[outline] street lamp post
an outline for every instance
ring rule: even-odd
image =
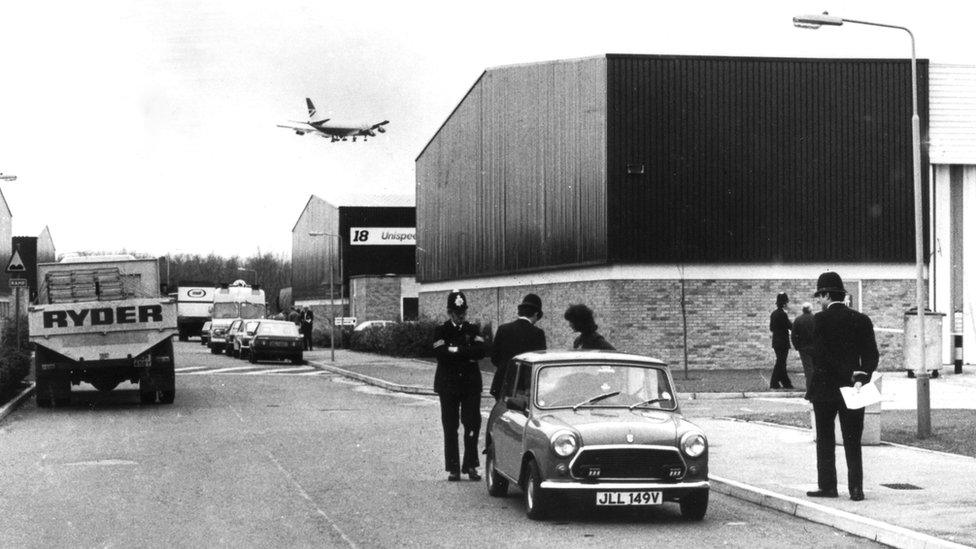
[[[329,269],[330,305],[330,346],[331,362],[335,361],[335,318],[334,278],[334,260],[330,258]],[[339,250],[341,254],[341,238],[339,235],[325,232],[309,232],[308,235],[313,237],[324,236],[335,237]],[[342,291],[340,291],[340,301],[342,298]],[[340,279],[342,278],[342,274],[340,270]]]
[[[793,17],[793,25],[800,28],[817,29],[824,25],[839,26],[845,23],[858,24],[902,30],[909,34],[911,42],[912,131],[915,234],[916,268],[916,306],[918,322],[919,354],[919,364],[915,373],[917,382],[917,438],[928,438],[931,434],[929,376],[925,359],[925,313],[924,247],[923,212],[922,201],[920,127],[918,111],[917,82],[917,66],[914,35],[907,27],[848,19],[830,15],[825,12],[821,15],[808,15]]]

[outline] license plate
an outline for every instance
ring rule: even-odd
[[[660,505],[662,502],[662,493],[659,491],[637,491],[633,492],[596,492],[596,506],[622,506],[645,505]]]
[[[289,342],[279,341],[273,341],[271,346],[280,347],[285,347],[289,346]]]

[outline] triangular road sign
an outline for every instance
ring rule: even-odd
[[[26,268],[21,258],[18,250],[14,250],[7,267],[5,271],[9,273],[16,272],[25,272]]]

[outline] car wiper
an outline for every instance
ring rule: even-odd
[[[670,398],[653,398],[635,404],[630,406],[629,405],[629,410],[633,410],[639,407],[644,406],[658,402],[666,401],[670,401]]]
[[[590,404],[609,398],[619,395],[621,391],[612,392],[601,394],[588,399],[573,406],[573,411],[576,411],[580,407],[585,405]]]

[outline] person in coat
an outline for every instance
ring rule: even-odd
[[[314,322],[314,313],[308,306],[304,306],[302,310],[300,321],[300,332],[303,338],[303,344],[304,350],[312,351],[312,338]]]
[[[786,305],[790,302],[786,292],[782,292],[777,295],[776,302],[776,308],[770,315],[769,329],[772,335],[772,346],[775,352],[776,360],[770,380],[770,389],[780,388],[793,389],[792,383],[788,376],[786,367],[790,346],[790,331],[793,325],[786,312]]]
[[[813,370],[813,359],[812,352],[814,321],[814,316],[812,313],[812,305],[808,302],[802,303],[802,313],[794,319],[791,334],[791,342],[793,346],[799,353],[807,386],[812,376]]]
[[[495,335],[491,353],[491,361],[496,367],[490,390],[490,394],[495,397],[496,401],[500,399],[500,393],[509,363],[513,357],[525,352],[541,350],[545,350],[547,346],[545,332],[535,325],[543,316],[541,297],[530,293],[525,296],[517,308],[518,318],[512,322],[500,325]]]
[[[437,362],[434,380],[434,391],[439,395],[444,441],[445,469],[449,474],[448,481],[458,481],[462,472],[472,480],[481,480],[477,470],[480,464],[477,446],[481,423],[480,403],[483,386],[478,361],[486,355],[487,347],[476,326],[466,321],[468,303],[464,294],[456,290],[449,293],[447,303],[449,320],[436,328],[433,347]],[[463,427],[464,454],[462,462],[459,455],[457,431],[460,423]]]
[[[582,304],[575,304],[568,307],[564,314],[564,318],[569,322],[572,330],[581,334],[574,340],[573,349],[585,349],[614,350],[615,348],[601,335],[597,331],[599,326],[595,323],[593,312],[590,308]]]
[[[825,272],[818,278],[816,296],[823,310],[814,316],[813,359],[813,374],[806,391],[806,398],[813,404],[816,427],[816,441],[818,490],[807,492],[808,497],[838,497],[835,452],[834,418],[839,416],[844,449],[847,463],[849,496],[852,501],[864,500],[861,445],[864,417],[864,408],[851,410],[846,407],[840,392],[841,387],[853,387],[857,389],[869,381],[879,362],[879,354],[872,322],[868,316],[849,308],[844,302],[846,292],[840,276],[834,272]]]

